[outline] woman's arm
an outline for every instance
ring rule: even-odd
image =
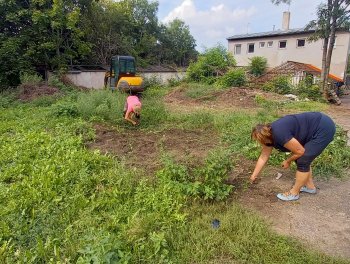
[[[286,169],[287,168],[289,167],[291,162],[296,160],[302,156],[303,156],[305,151],[304,147],[300,144],[298,140],[294,138],[293,138],[287,142],[284,146],[284,147],[292,152],[292,155],[284,161],[282,163],[282,167]]]
[[[267,162],[271,154],[273,147],[269,147],[264,145],[262,146],[262,150],[257,162],[254,170],[250,178],[251,183],[254,182]]]
[[[130,122],[134,125],[138,124],[133,120],[132,121],[131,116],[132,112],[131,111],[127,111],[124,118],[126,118],[124,119]]]

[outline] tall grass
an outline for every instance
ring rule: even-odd
[[[95,118],[110,121],[122,118],[124,105],[126,97],[127,95],[116,92],[112,92],[108,90],[97,90],[95,91],[91,91],[87,93],[81,93],[77,100],[77,107],[78,111],[82,117],[87,119],[91,118]]]

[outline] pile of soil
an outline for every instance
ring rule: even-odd
[[[55,95],[60,93],[60,91],[58,88],[50,86],[44,84],[40,85],[24,84],[19,87],[19,94],[18,96],[19,100],[26,102],[31,101],[40,97],[45,96],[50,96]]]

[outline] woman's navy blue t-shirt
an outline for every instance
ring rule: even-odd
[[[287,142],[293,138],[297,139],[301,145],[305,145],[309,141],[310,141],[317,129],[322,115],[320,112],[305,112],[305,113],[290,115],[285,116],[271,123],[272,133],[275,148],[284,152],[290,152],[289,150],[283,147]]]

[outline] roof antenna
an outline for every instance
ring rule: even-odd
[[[249,32],[249,27],[250,23],[247,23],[247,35]]]
[[[273,25],[273,31],[275,31],[275,25]]]

